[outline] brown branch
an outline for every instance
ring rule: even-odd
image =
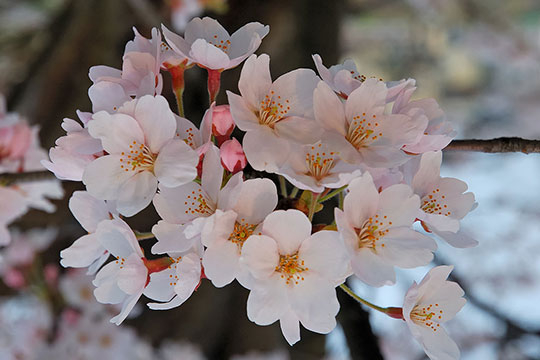
[[[473,151],[489,153],[521,152],[526,154],[533,153],[540,153],[540,140],[531,140],[514,137],[503,137],[499,138],[484,140],[475,139],[459,140],[454,140],[443,150],[452,151]]]
[[[30,182],[48,180],[54,179],[56,178],[54,174],[48,171],[44,170],[45,171],[36,171],[17,173],[8,173],[0,174],[0,184],[6,186],[18,183]]]

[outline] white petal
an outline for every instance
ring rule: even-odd
[[[158,241],[154,245],[151,250],[153,254],[159,254],[177,252],[183,252],[189,250],[193,245],[193,239],[187,239],[184,233],[185,225],[172,224],[162,220],[152,227],[152,232],[156,237]]]
[[[127,259],[132,253],[136,253],[139,257],[143,257],[143,253],[133,232],[125,222],[119,219],[107,220],[101,222],[97,227],[96,234],[100,242],[113,256]]]
[[[104,111],[101,111],[93,115],[93,119],[88,124],[88,130],[91,136],[98,139],[101,139],[104,150],[111,154],[117,154],[123,151],[129,151],[129,146],[134,141],[142,145],[145,139],[143,131],[136,120],[129,115],[116,113],[112,115]]]
[[[131,171],[125,171],[125,169],[120,167],[121,166],[120,157],[119,155],[105,155],[88,164],[83,174],[82,180],[90,194],[95,197],[102,200],[113,200],[117,198],[120,187],[135,174]]]
[[[314,92],[314,114],[317,121],[325,130],[332,130],[344,136],[346,135],[346,121],[343,103],[326,83],[321,81],[318,85]]]
[[[150,280],[148,284],[144,289],[143,294],[147,297],[154,300],[163,302],[167,302],[171,300],[175,295],[174,288],[171,282],[171,274],[173,278],[176,274],[176,267],[171,267],[162,271],[150,274]]]
[[[258,279],[265,279],[274,274],[275,268],[279,262],[279,255],[277,245],[273,238],[263,235],[251,235],[245,242],[242,248],[241,262],[246,266],[254,277]]]
[[[236,244],[231,241],[226,241],[218,245],[208,248],[205,252],[203,258],[203,264],[207,278],[211,280],[213,285],[220,288],[230,283],[234,280],[239,269],[239,264],[240,252]]]
[[[303,242],[299,250],[299,259],[302,259],[311,272],[316,272],[319,276],[327,279],[336,285],[340,284],[348,276],[349,266],[348,258],[338,232],[334,231],[328,231],[324,230],[316,233]]]
[[[163,145],[175,136],[177,124],[173,112],[172,112],[166,99],[161,96],[152,96],[148,95],[137,100],[134,116],[140,127],[144,133],[145,138],[145,142],[153,153],[158,153]]]
[[[205,39],[197,39],[192,43],[190,53],[189,51],[189,56],[193,61],[202,66],[209,69],[216,70],[220,70],[228,67],[230,60],[228,55],[224,52],[213,45],[208,43]]]
[[[215,206],[198,183],[192,182],[175,188],[171,188],[160,186],[159,193],[155,195],[153,203],[160,217],[170,223],[177,224],[183,224],[201,216],[207,216],[213,213],[209,210]],[[211,207],[204,206],[204,201]]]
[[[167,187],[176,187],[192,181],[197,177],[197,171],[196,167],[199,160],[197,153],[182,140],[171,140],[162,147],[154,165],[154,172],[160,183]]]
[[[146,283],[148,271],[141,258],[138,254],[132,253],[120,268],[117,280],[119,288],[127,294],[132,295],[142,291]]]
[[[60,252],[61,260],[60,262],[62,266],[67,267],[76,267],[76,268],[89,266],[105,252],[105,249],[98,240],[96,234],[89,234],[83,236],[78,239],[69,247]]]
[[[260,103],[268,93],[272,83],[269,66],[270,57],[266,54],[259,55],[261,56],[252,55],[248,58],[243,67],[239,80],[238,87],[243,99],[248,105],[251,110],[258,110]],[[242,130],[246,130],[239,126]]]
[[[127,298],[126,299],[123,304],[121,312],[116,316],[111,319],[110,322],[117,324],[115,325],[120,325],[125,319],[129,314],[135,305],[142,294],[142,290],[140,293],[137,293]]]
[[[221,164],[219,149],[212,144],[209,149],[205,153],[202,166],[201,185],[214,204],[217,204],[218,200],[218,195],[221,188],[223,175],[223,168]]]
[[[274,132],[266,127],[261,127],[257,130],[253,131],[248,131],[243,138],[243,149],[250,165],[255,169],[260,171],[275,172],[281,167],[288,157],[289,145],[288,141],[275,135]],[[276,151],[276,149],[280,149],[280,151]]]
[[[280,317],[280,327],[283,334],[288,343],[292,346],[300,340],[300,326],[299,319],[293,311],[289,309],[287,312]]]
[[[302,242],[311,236],[312,225],[311,223],[305,214],[298,210],[279,210],[272,213],[265,218],[263,225],[263,234],[268,236],[275,240],[279,248],[279,253],[283,255],[296,253],[299,249]]]
[[[353,271],[360,279],[370,286],[379,287],[386,285],[393,285],[395,282],[395,274],[393,266],[386,263],[369,249],[361,249],[355,253],[355,254],[351,261]]]
[[[264,282],[258,282],[255,284],[248,297],[247,306],[247,314],[249,319],[259,325],[267,325],[271,324],[282,317],[289,307],[288,302],[286,289],[283,281],[278,281],[281,279],[271,279]]]
[[[69,201],[69,207],[72,213],[77,220],[86,231],[91,232],[95,231],[99,222],[110,218],[109,208],[105,202],[95,198],[85,191],[75,191]]]
[[[432,251],[435,251],[437,247],[434,240],[411,229],[404,227],[398,228],[391,228],[383,239],[379,240],[379,244],[377,244],[377,250],[381,256],[390,264],[404,268],[411,268],[426,265],[433,259]],[[379,247],[380,244],[384,244],[384,247]]]
[[[473,238],[461,229],[456,233],[450,232],[438,231],[434,230],[434,233],[445,241],[452,246],[458,248],[467,248],[474,247],[478,245],[478,241]]]
[[[121,186],[117,195],[117,208],[118,212],[125,216],[132,216],[147,207],[151,202],[157,190],[157,179],[150,171],[143,171],[133,176],[124,183]]]
[[[265,217],[273,211],[277,205],[278,201],[277,190],[275,185],[270,179],[252,179],[244,182],[238,195],[238,200],[234,208],[235,211],[240,218],[244,218],[246,223],[253,224],[260,224],[265,218]]]
[[[367,171],[363,176],[350,182],[348,187],[349,193],[345,196],[344,203],[344,210],[347,218],[351,224],[356,227],[362,226],[363,222],[371,216],[374,215],[378,207],[379,199],[379,194],[374,184],[370,174]]]
[[[255,105],[251,105],[242,97],[227,90],[227,95],[230,106],[230,111],[235,123],[241,130],[246,131],[252,131],[257,129],[261,127],[258,117],[256,115],[256,111],[258,111],[258,107],[255,107]],[[257,106],[259,105],[257,102]]]

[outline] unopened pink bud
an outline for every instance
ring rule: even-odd
[[[215,106],[212,115],[212,131],[213,135],[219,138],[221,137],[225,137],[228,139],[233,131],[235,126],[234,121],[230,112],[230,105],[218,105],[220,106]]]
[[[236,173],[244,169],[247,164],[247,160],[242,148],[241,144],[234,137],[233,139],[226,141],[221,145],[220,150],[221,161],[223,166],[231,173]]]
[[[393,307],[388,307],[385,312],[386,314],[387,315],[395,319],[405,320],[404,319],[402,309],[403,308]]]
[[[59,270],[57,265],[53,264],[47,264],[44,268],[44,276],[45,280],[48,284],[52,286],[56,284],[59,274]]]
[[[24,276],[19,270],[13,269],[9,269],[3,276],[3,280],[6,285],[11,288],[16,289],[21,289],[26,286],[26,282]]]

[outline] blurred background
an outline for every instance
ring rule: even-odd
[[[386,81],[415,78],[419,89],[414,96],[436,98],[462,139],[510,136],[540,139],[540,2],[536,0],[294,0],[152,0],[0,0],[0,92],[6,96],[8,111],[21,113],[31,124],[39,125],[41,143],[47,150],[64,131],[60,127],[63,117],[76,118],[75,110],[92,111],[87,91],[91,83],[87,75],[90,66],[103,64],[120,69],[125,43],[133,37],[133,25],[145,36],[162,23],[179,31],[191,16],[211,15],[231,33],[246,23],[256,20],[271,27],[258,52],[270,54],[273,78],[298,67],[315,68],[310,55],[319,53],[327,67],[352,57],[362,75],[381,77]],[[301,342],[290,348],[282,337],[278,324],[261,328],[248,321],[245,309],[247,292],[236,283],[219,290],[206,281],[182,307],[164,312],[149,311],[141,304],[138,314],[119,327],[108,323],[109,316],[82,324],[70,320],[71,310],[92,307],[111,312],[92,298],[91,277],[59,268],[59,252],[84,233],[66,206],[72,191],[82,189],[82,184],[65,182],[65,199],[56,201],[56,213],[32,211],[11,226],[14,245],[0,250],[0,347],[0,359],[84,359],[90,356],[80,351],[94,336],[96,345],[91,354],[106,359],[363,359],[420,360],[426,357],[403,322],[367,312],[339,291],[342,308],[338,316],[339,326],[328,336],[303,331]],[[454,279],[465,289],[468,304],[447,327],[460,347],[463,359],[540,359],[540,170],[540,155],[445,152],[442,174],[467,181],[480,206],[465,218],[462,225],[481,243],[477,248],[462,250],[440,244],[435,264],[455,264]],[[421,279],[430,267],[398,272],[398,286],[375,289],[353,282],[354,289],[365,298],[382,306],[400,306],[408,286]],[[186,73],[186,117],[197,122],[207,106],[206,73],[195,68]],[[36,275],[41,284],[17,288],[5,282],[6,275],[12,268]],[[225,72],[218,104],[225,104],[224,88],[236,92],[240,68]],[[158,219],[151,210],[132,219],[135,228],[146,232]],[[9,259],[22,251],[30,252],[29,261],[11,264]],[[166,74],[164,95],[174,102]],[[41,279],[46,272],[60,272],[60,276]]]

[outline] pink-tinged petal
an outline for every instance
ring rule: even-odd
[[[141,292],[137,293],[126,298],[126,299],[123,304],[121,312],[110,320],[111,323],[115,323],[116,325],[120,325],[127,317],[136,304],[142,294],[142,290]]]
[[[259,56],[251,55],[245,63],[242,69],[238,85],[239,90],[249,112],[253,116],[253,112],[258,110],[260,106],[260,102],[264,100],[265,95],[267,95],[272,84],[269,65],[270,58],[266,53]],[[236,95],[228,92],[229,99],[229,103],[231,103],[231,97],[239,97]],[[233,100],[238,101],[236,98]]]
[[[302,242],[311,236],[312,224],[304,213],[298,210],[291,209],[293,210],[278,210],[268,215],[263,223],[263,234],[268,236],[275,240],[279,248],[279,253],[282,255],[290,255],[296,253],[299,249]]]
[[[246,266],[254,277],[258,279],[266,279],[274,274],[275,268],[279,262],[279,254],[276,242],[270,237],[263,235],[251,235],[245,242],[242,248],[241,262]]]
[[[100,223],[96,231],[96,235],[99,241],[105,249],[109,251],[114,257],[127,259],[132,253],[136,253],[141,259],[143,255],[135,235],[129,226],[122,220],[118,219],[113,220],[105,220]]]
[[[280,317],[280,327],[283,334],[288,343],[292,346],[300,340],[300,325],[299,320],[295,313],[290,309]]]
[[[226,170],[234,174],[243,170],[247,164],[247,159],[243,151],[242,146],[236,138],[232,138],[231,140],[228,140],[222,143],[220,149],[220,155],[222,163]]]
[[[177,273],[179,280],[174,288],[178,298],[180,298],[183,302],[189,298],[192,294],[200,282],[201,276],[201,260],[199,255],[195,253],[190,253],[182,257],[182,260],[176,265]]]
[[[385,189],[380,193],[379,200],[379,210],[376,212],[380,215],[388,216],[383,221],[394,227],[403,226],[411,226],[418,214],[418,210],[420,207],[420,200],[418,196],[414,194],[409,186],[405,184],[396,184]]]
[[[274,277],[265,281],[257,282],[254,285],[248,297],[247,306],[247,314],[249,319],[259,325],[265,326],[271,324],[282,317],[285,314],[289,307],[287,294],[285,284],[278,276],[274,276]]]
[[[153,174],[147,171],[143,171],[136,174],[129,179],[121,186],[117,195],[117,208],[118,212],[127,217],[134,215],[148,206],[151,202],[157,190],[157,179]]]
[[[203,39],[197,39],[192,43],[190,53],[189,51],[189,56],[193,61],[202,66],[209,69],[216,70],[220,70],[228,67],[230,59],[226,53],[219,49],[215,46],[209,43]]]
[[[215,146],[211,145],[204,155],[201,178],[201,186],[214,204],[217,204],[218,200],[218,195],[221,188],[223,176],[223,168],[221,164],[219,149]]]
[[[231,58],[235,58],[247,53],[249,55],[252,49],[250,45],[253,39],[257,35],[259,42],[268,34],[270,29],[268,25],[264,25],[258,22],[251,22],[246,24],[240,28],[231,35],[231,48],[229,54]]]
[[[317,122],[325,129],[335,131],[344,137],[346,134],[346,120],[345,116],[344,105],[342,102],[332,90],[325,82],[321,81],[319,83],[314,91],[313,97],[314,115]]]
[[[176,132],[176,137],[184,141],[193,149],[195,149],[202,145],[201,133],[193,123],[189,120],[185,118],[175,115],[177,125]]]
[[[174,288],[171,284],[171,280],[176,274],[176,267],[171,266],[171,267],[162,271],[150,274],[150,280],[148,284],[144,289],[143,294],[147,297],[153,300],[163,302],[167,302],[171,300],[175,295]]]
[[[54,147],[49,150],[49,156],[51,161],[41,160],[41,164],[48,170],[54,173],[57,178],[61,180],[82,181],[82,178],[85,167],[94,160],[94,156],[79,156],[59,147]]]
[[[421,158],[420,165],[418,171],[414,177],[411,185],[415,193],[422,197],[430,191],[432,190],[435,185],[439,180],[440,176],[440,168],[442,160],[442,151],[432,152],[424,153]]]
[[[116,282],[116,276],[119,269],[118,265],[114,262],[111,262],[106,265],[97,273],[95,278],[92,283],[97,288],[93,291],[97,301],[101,303],[112,304],[116,304],[122,302],[125,298],[126,294],[119,288]]]
[[[474,194],[469,192],[461,194],[467,190],[467,184],[459,179],[444,177],[446,178],[441,178],[437,186],[441,193],[446,194],[445,202],[446,202],[451,217],[458,219],[461,219],[476,207]]]
[[[295,285],[294,290],[289,291],[289,294],[292,308],[304,327],[311,331],[319,333],[326,334],[333,330],[336,325],[335,317],[339,310],[340,306],[335,292],[334,284],[327,280],[314,274],[310,274],[302,281]]]
[[[241,188],[243,184],[243,173],[239,172],[231,177],[228,181],[226,185],[223,187],[218,195],[218,203],[217,208],[226,210],[233,208],[238,200],[238,196],[240,192]]]
[[[424,350],[430,359],[443,360],[458,360],[460,357],[460,352],[458,347],[454,341],[449,336],[443,328],[438,328],[436,332],[430,328],[422,326],[417,326],[418,337],[415,336],[424,348]]]
[[[240,252],[237,245],[231,241],[226,241],[209,248],[205,251],[202,262],[204,267],[207,278],[211,280],[213,285],[220,288],[232,282],[235,278],[240,266],[239,262]]]
[[[344,203],[344,212],[351,225],[357,227],[361,227],[365,221],[377,211],[379,200],[379,194],[373,183],[371,175],[366,171],[363,176],[352,181],[351,182],[348,187],[349,193],[345,196]]]
[[[296,69],[281,76],[272,84],[271,91],[274,91],[272,99],[278,99],[278,96],[282,97],[278,103],[285,104],[290,108],[286,111],[286,116],[313,117],[313,92],[320,80],[312,70],[308,69]]]
[[[2,200],[2,205],[0,208],[0,223],[9,223],[25,213],[28,209],[26,200],[22,194],[17,191],[13,189],[2,186],[0,186],[0,197]]]
[[[382,114],[386,103],[386,99],[387,89],[385,83],[376,79],[369,78],[361,86],[350,94],[346,102],[345,111],[346,117],[350,122],[354,116],[364,114],[362,113],[371,114]]]
[[[423,299],[428,300],[436,295],[440,291],[441,287],[445,284],[448,277],[454,267],[450,266],[443,265],[432,268],[424,277],[418,285],[418,290],[417,295],[415,300],[417,303]],[[459,299],[463,294],[463,290],[459,289],[460,290],[456,293],[450,295]]]
[[[255,169],[259,171],[276,172],[285,162],[287,160],[289,148],[289,142],[282,138],[276,136],[272,130],[261,126],[259,130],[251,131],[247,132],[243,139],[243,148],[249,164]],[[275,150],[279,148],[279,152]]]
[[[177,296],[174,296],[171,301],[163,303],[148,303],[147,305],[150,309],[155,310],[167,310],[178,307],[179,306],[185,302],[185,300]]]
[[[226,40],[230,38],[229,34],[218,21],[212,18],[208,17],[200,18],[196,17],[191,20],[188,24],[185,30],[184,37],[188,43],[192,43],[198,39],[213,40],[215,35],[220,40]]]
[[[370,249],[359,249],[353,256],[351,260],[352,269],[355,275],[368,285],[376,287],[380,287],[386,285],[394,285],[396,280],[395,273],[393,266],[387,263]]]
[[[152,153],[158,153],[163,146],[171,139],[175,136],[177,124],[173,113],[166,99],[161,96],[153,96],[147,95],[137,100],[134,116],[140,127],[144,133],[145,138],[145,142],[149,147]]]
[[[349,260],[344,247],[340,239],[339,233],[335,231],[328,231],[324,230],[316,233],[302,243],[299,250],[299,259],[303,260],[309,269],[309,273],[313,272],[322,278],[325,278],[335,286],[341,284],[349,274]]]
[[[422,220],[429,225],[429,227],[437,230],[443,232],[449,232],[456,233],[459,229],[459,220],[444,215],[424,213],[422,211],[422,216],[417,217]]]
[[[185,39],[171,31],[162,24],[162,31],[165,38],[170,47],[176,52],[186,57],[189,55],[190,45]]]
[[[108,251],[106,251],[89,266],[87,271],[86,274],[89,275],[94,275],[103,265],[109,259],[110,255]]]
[[[190,182],[197,177],[197,171],[196,167],[199,161],[199,157],[197,153],[182,140],[171,140],[163,146],[154,164],[154,172],[159,182],[168,187],[176,187]]]
[[[8,245],[11,241],[11,235],[6,225],[4,224],[0,224],[0,246]]]
[[[104,150],[111,154],[121,153],[123,151],[129,151],[129,145],[134,141],[140,144],[144,143],[145,138],[143,131],[136,120],[131,116],[123,114],[110,114],[104,111],[101,111],[93,115],[93,119],[88,124],[88,131],[92,137],[101,139]]]
[[[101,81],[92,85],[88,90],[88,94],[92,104],[92,111],[95,113],[102,111],[106,111],[110,113],[116,112],[120,106],[126,102],[131,100],[131,97],[126,93],[124,88],[120,84],[109,81]]]
[[[317,54],[313,54],[312,58],[315,64],[317,71],[324,82],[328,84],[328,85],[332,85],[333,83],[333,76],[329,70],[326,66],[324,66],[321,56]]]
[[[320,140],[323,133],[323,130],[315,120],[296,116],[290,116],[276,123],[274,128],[276,135],[303,144],[308,144],[316,142]]]
[[[229,210],[224,212],[219,209],[218,208],[214,214],[207,218],[201,234],[201,241],[204,246],[211,247],[220,245],[227,241],[234,230],[234,226],[238,216],[235,211]]]
[[[193,245],[193,239],[187,239],[184,233],[185,225],[179,225],[170,223],[166,221],[160,220],[157,224],[152,227],[152,232],[156,237],[158,241],[153,246],[151,250],[153,254],[160,254],[178,252],[184,252],[190,249]]]
[[[106,155],[95,160],[87,166],[83,174],[82,180],[90,194],[95,197],[102,200],[109,200],[116,199],[120,189],[134,174],[132,171],[127,171],[123,168],[121,168],[120,155]]]
[[[160,186],[159,193],[155,195],[153,203],[160,217],[170,223],[175,224],[184,224],[198,217],[211,215],[214,211],[215,205],[199,184],[192,182],[175,188],[171,188]]]
[[[338,71],[335,74],[333,79],[336,92],[341,94],[348,95],[350,94],[362,84],[362,81],[357,77],[360,75],[353,76],[350,70],[343,69]]]
[[[96,229],[98,224],[103,220],[110,219],[110,207],[103,201],[95,198],[85,191],[75,191],[69,201],[69,207],[73,215],[85,230],[89,232],[94,232]]]
[[[101,65],[97,65],[99,66],[92,66],[89,70],[89,78],[94,82],[96,82],[100,80],[100,78],[106,77],[117,78],[121,78],[121,74],[122,74],[121,70],[117,69],[107,66]]]
[[[462,230],[460,230],[456,233],[451,232],[441,231],[434,230],[434,233],[439,237],[446,241],[450,245],[457,248],[468,248],[477,246],[479,242]]]
[[[258,111],[258,107],[254,109],[251,108],[256,105],[251,105],[242,97],[227,90],[228,101],[230,105],[231,115],[232,115],[236,125],[243,131],[251,131],[256,130],[261,127],[258,117],[256,115],[256,111]]]
[[[379,168],[382,167],[388,168],[398,166],[406,162],[410,157],[405,154],[400,148],[396,147],[391,147],[387,145],[372,145],[360,149],[360,155],[363,162],[369,167]]]
[[[335,207],[334,211],[334,215],[336,223],[340,236],[343,240],[347,253],[351,254],[355,252],[359,249],[359,241],[358,236],[355,231],[353,226],[348,220],[345,213],[341,210]]]
[[[60,262],[63,267],[73,267],[77,268],[90,266],[95,261],[102,256],[106,249],[100,243],[96,234],[90,234],[82,236],[78,239],[69,247],[60,252],[61,259]]]
[[[118,274],[117,280],[119,288],[127,294],[132,295],[142,291],[146,283],[148,271],[141,258],[138,254],[132,253],[120,267]]]
[[[253,224],[260,224],[265,218],[265,217],[273,211],[277,205],[278,201],[277,190],[275,185],[270,179],[252,179],[244,182],[238,195],[238,201],[234,207],[234,209],[240,218],[244,218],[246,223]]]
[[[433,253],[437,248],[436,244],[434,240],[409,228],[403,227],[398,228],[391,228],[385,236],[377,245],[377,252],[385,261],[392,265],[404,268],[412,268],[429,264],[433,258]]]

